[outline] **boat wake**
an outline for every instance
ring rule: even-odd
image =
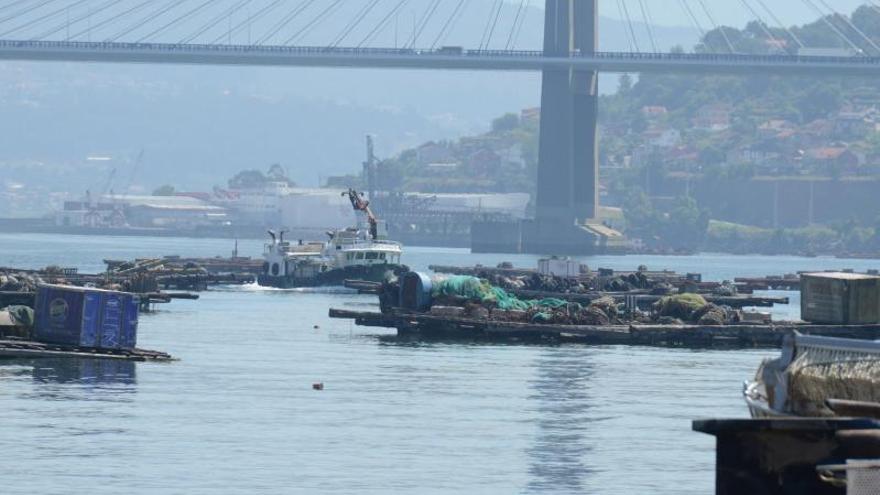
[[[255,282],[234,287],[232,290],[246,292],[266,292],[289,293],[307,293],[330,294],[356,294],[357,290],[347,288],[343,286],[302,287],[298,288],[279,288],[262,286]]]

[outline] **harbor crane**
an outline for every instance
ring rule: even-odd
[[[348,196],[354,210],[364,212],[369,223],[370,236],[373,241],[378,240],[378,221],[369,206],[370,202],[363,198],[363,193],[358,193],[354,188],[349,188],[347,192],[343,192],[341,196]]]

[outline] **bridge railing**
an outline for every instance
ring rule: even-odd
[[[880,57],[856,56],[802,56],[782,54],[759,55],[698,53],[648,53],[602,52],[589,53],[573,52],[567,57],[545,57],[543,52],[538,50],[474,50],[457,47],[446,47],[435,49],[349,47],[257,45],[214,44],[139,43],[109,42],[58,41],[0,40],[0,48],[13,48],[43,50],[135,51],[178,53],[234,53],[312,55],[428,57],[506,59],[533,59],[537,58],[554,59],[566,58],[616,62],[624,60],[643,61],[734,64],[843,64],[880,65]]]

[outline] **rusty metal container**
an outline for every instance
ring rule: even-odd
[[[801,274],[801,319],[812,323],[843,325],[875,324],[880,323],[880,276],[841,272],[818,272]]]
[[[837,463],[843,460],[865,458],[873,459],[877,457],[876,444],[870,442],[880,427],[880,421],[864,418],[804,418],[787,417],[768,419],[719,419],[697,420],[693,422],[692,430],[716,436],[716,495],[744,495],[748,494],[785,495],[846,495],[846,487],[826,482],[819,474],[818,468],[824,465]],[[851,441],[846,438],[856,436]]]

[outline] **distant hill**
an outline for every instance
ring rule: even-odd
[[[16,174],[11,178],[28,186],[79,192],[102,183],[113,167],[119,169],[113,185],[117,190],[131,184],[145,191],[169,182],[181,189],[206,189],[245,168],[262,168],[277,161],[286,166],[292,179],[303,185],[317,185],[319,178],[356,171],[363,156],[363,135],[376,134],[377,154],[387,156],[425,141],[451,138],[487,130],[486,121],[509,110],[538,105],[540,80],[537,74],[286,68],[253,68],[45,63],[0,63],[0,132],[4,136],[0,164]],[[483,31],[489,2],[480,2],[461,21],[445,43],[476,46]],[[538,48],[541,42],[542,10],[533,7],[528,13],[517,47]],[[628,49],[623,24],[603,17],[601,47],[609,50]],[[694,44],[697,35],[691,29],[654,27],[661,48]],[[316,44],[340,30],[339,24],[310,33],[309,43]],[[138,171],[133,170],[135,156],[144,149],[144,162]],[[373,44],[393,43],[393,33],[389,30]],[[86,161],[86,157],[95,154],[113,158],[110,162]],[[412,1],[413,12],[421,12],[428,0]],[[508,32],[496,36],[492,46],[505,44]],[[508,4],[502,15],[509,19],[515,6]],[[398,44],[402,44],[406,29],[398,27]],[[402,13],[398,24],[402,24],[410,14]]]

